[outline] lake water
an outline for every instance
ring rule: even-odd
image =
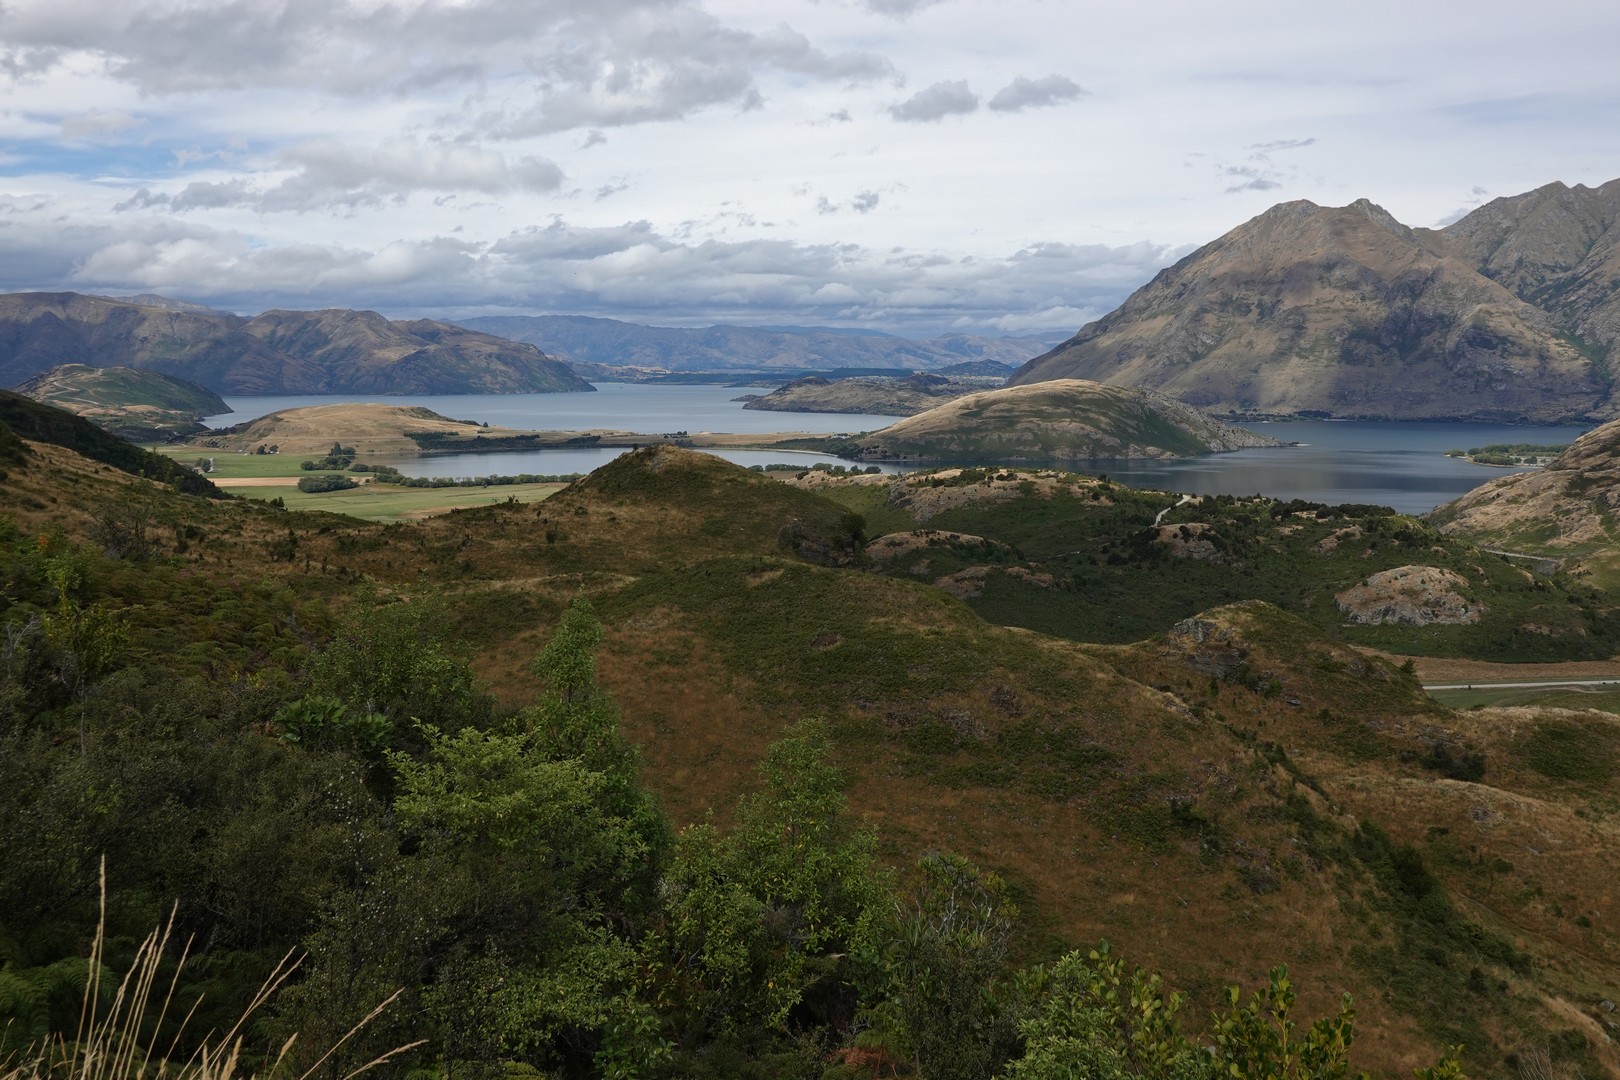
[[[1434,423],[1289,421],[1248,425],[1256,431],[1298,446],[1240,451],[1169,463],[1098,461],[1082,468],[1133,486],[1199,494],[1263,495],[1331,503],[1349,502],[1387,505],[1406,513],[1422,513],[1508,471],[1444,457],[1445,451],[1502,443],[1561,444],[1571,442],[1586,429],[1571,427]],[[606,428],[651,433],[708,431],[757,434],[785,430],[830,433],[876,430],[898,419],[889,416],[748,411],[730,398],[754,391],[743,388],[602,383],[596,393],[517,395],[393,396],[381,399],[390,404],[422,405],[447,416],[524,429],[559,430]],[[435,476],[587,472],[616,457],[623,450],[601,448],[456,454],[408,459],[397,464],[408,475]],[[284,408],[357,400],[351,397],[227,397],[234,412],[209,419],[210,426],[233,424]],[[726,450],[719,455],[742,464],[837,462],[830,456],[773,451]]]

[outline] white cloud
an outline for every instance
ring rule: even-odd
[[[561,186],[564,174],[554,162],[538,157],[512,157],[474,145],[396,140],[367,148],[322,139],[297,145],[280,153],[277,168],[291,173],[275,183],[240,177],[222,181],[193,181],[174,194],[156,194],[145,187],[114,209],[147,210],[165,207],[177,213],[237,206],[259,212],[296,212],[378,205],[386,201],[398,202],[419,191],[490,194],[553,192]]]
[[[979,97],[971,91],[965,80],[937,82],[890,108],[889,113],[895,120],[911,123],[936,122],[948,116],[972,113],[979,108]]]
[[[989,99],[987,106],[992,111],[1021,111],[1028,108],[1042,108],[1075,101],[1085,95],[1086,91],[1072,80],[1060,74],[1053,74],[1037,79],[1019,76]]]
[[[60,123],[62,137],[69,141],[99,141],[115,138],[143,125],[144,121],[121,109],[93,109],[64,116]]]
[[[569,311],[671,322],[736,321],[848,322],[932,332],[957,324],[996,328],[1010,318],[1045,327],[1043,314],[1061,305],[1096,318],[1176,254],[1157,245],[1041,245],[990,258],[966,258],[945,252],[879,252],[853,244],[812,244],[764,239],[680,242],[641,220],[608,227],[577,226],[562,219],[512,230],[490,243],[441,236],[365,247],[325,241],[264,246],[245,233],[169,218],[124,215],[84,222],[63,233],[49,213],[0,199],[0,216],[17,209],[0,262],[0,289],[75,289],[97,293],[163,292],[238,310],[339,305],[448,316],[495,311]]]

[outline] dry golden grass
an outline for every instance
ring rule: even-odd
[[[0,1080],[146,1080],[171,1076],[188,1080],[225,1080],[277,1073],[297,1040],[291,1035],[272,1056],[244,1058],[246,1026],[296,971],[299,961],[292,952],[282,957],[230,1029],[223,1033],[209,1032],[184,1059],[175,1056],[186,1036],[187,1025],[201,1003],[200,997],[175,1029],[166,1052],[142,1043],[142,1032],[161,1032],[175,1003],[175,993],[191,950],[186,942],[165,987],[161,977],[165,959],[178,945],[172,939],[174,911],[167,924],[154,929],[139,945],[131,966],[113,990],[102,985],[109,975],[104,962],[106,907],[106,870],[104,861],[101,870],[101,915],[91,949],[79,1021],[72,1043],[60,1039],[26,1050],[11,1062],[0,1062]],[[340,1047],[385,1010],[399,996],[397,992],[375,1008],[297,1076],[297,1080],[310,1080]],[[351,1080],[423,1044],[419,1042],[392,1049],[344,1075],[343,1080]]]

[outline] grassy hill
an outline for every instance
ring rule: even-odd
[[[1133,458],[1177,458],[1244,447],[1277,445],[1276,441],[1218,421],[1201,412],[1150,392],[1076,379],[1058,379],[1033,385],[978,392],[941,404],[874,433],[815,441],[818,449],[864,460],[1038,462],[1067,462]]]
[[[206,431],[201,417],[230,412],[229,406],[213,392],[195,384],[155,372],[122,367],[95,368],[77,363],[56,367],[19,384],[17,392],[41,402],[71,411],[130,441],[154,441]]]
[[[678,824],[737,820],[737,796],[761,790],[755,766],[791,722],[824,716],[853,814],[872,823],[881,860],[908,876],[919,854],[954,849],[1004,876],[1022,912],[1017,957],[1031,961],[1104,936],[1129,956],[1162,968],[1202,1014],[1232,977],[1287,961],[1303,1007],[1318,1015],[1355,993],[1362,1065],[1402,1073],[1463,1041],[1471,1074],[1508,1077],[1534,1052],[1564,1071],[1614,1069],[1601,1002],[1620,978],[1612,775],[1577,751],[1611,737],[1612,720],[1549,710],[1475,717],[1440,709],[1397,666],[1362,656],[1294,594],[1297,615],[1238,594],[1188,613],[1158,600],[1140,630],[1091,644],[990,615],[934,582],[982,536],[973,564],[1043,573],[1032,559],[1064,548],[1125,555],[1165,500],[1055,473],[919,478],[892,501],[882,480],[790,486],[693,452],[657,447],[626,456],[539,505],[501,504],[391,527],[147,488],[58,446],[33,444],[23,466],[7,466],[0,622],[16,629],[57,604],[43,569],[92,537],[100,505],[137,492],[151,507],[155,551],[144,561],[83,551],[78,606],[132,613],[125,651],[79,693],[10,654],[0,709],[0,823],[11,859],[0,872],[0,924],[36,967],[61,954],[95,906],[95,853],[109,849],[114,919],[127,928],[181,896],[183,930],[198,933],[215,991],[229,1000],[270,955],[307,942],[313,971],[285,1014],[310,1028],[386,976],[360,965],[342,1003],[314,996],[346,959],[420,940],[432,978],[473,986],[489,957],[456,953],[451,944],[504,909],[505,885],[394,822],[392,781],[361,743],[289,744],[289,703],[361,683],[447,730],[471,722],[489,750],[545,695],[532,663],[574,597],[590,596],[604,625],[599,674],[641,756],[640,775]],[[1470,551],[1386,516],[1309,517],[1236,501],[1215,522],[1238,552],[1282,550],[1290,565],[1315,566],[1314,544],[1354,524],[1364,536],[1338,540],[1348,562],[1375,541],[1409,559],[1437,545],[1460,567]],[[882,562],[868,536],[955,521],[933,567]],[[462,1032],[414,980],[394,1032]],[[715,1056],[721,1074],[822,1075],[836,1046],[816,1045],[803,1067]],[[399,664],[334,669],[341,641]],[[1146,596],[1169,585],[1147,556],[1134,556]],[[1093,606],[1134,613],[1132,598],[1093,594]],[[1234,595],[1266,581],[1226,567]],[[462,684],[453,643],[487,690]],[[434,913],[476,894],[458,923]],[[402,719],[400,753],[424,753]],[[535,889],[566,867],[533,865]],[[397,670],[413,690],[370,682]]]

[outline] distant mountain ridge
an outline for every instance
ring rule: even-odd
[[[270,311],[250,319],[163,298],[139,297],[164,303],[141,303],[70,293],[0,294],[0,385],[14,386],[41,372],[69,363],[154,371],[195,382],[213,391],[240,394],[389,394],[520,393],[591,390],[589,383],[533,346],[431,320],[392,321],[374,312],[333,309],[308,312]]]
[[[648,326],[611,319],[566,315],[492,316],[458,320],[458,325],[536,345],[549,355],[571,362],[679,371],[785,369],[890,368],[926,370],[973,361],[992,361],[1016,367],[1057,342],[1059,334],[1007,338],[949,334],[922,341],[871,331],[808,327],[761,327],[726,325],[692,328]]]
[[[1163,270],[1112,312],[1014,373],[1011,386],[1061,378],[1082,378],[1159,390],[1187,403],[1225,414],[1313,415],[1352,418],[1593,422],[1620,415],[1613,374],[1620,361],[1620,183],[1619,179],[1597,188],[1552,184],[1521,196],[1494,200],[1442,230],[1411,229],[1365,198],[1336,209],[1301,200],[1276,206]]]

